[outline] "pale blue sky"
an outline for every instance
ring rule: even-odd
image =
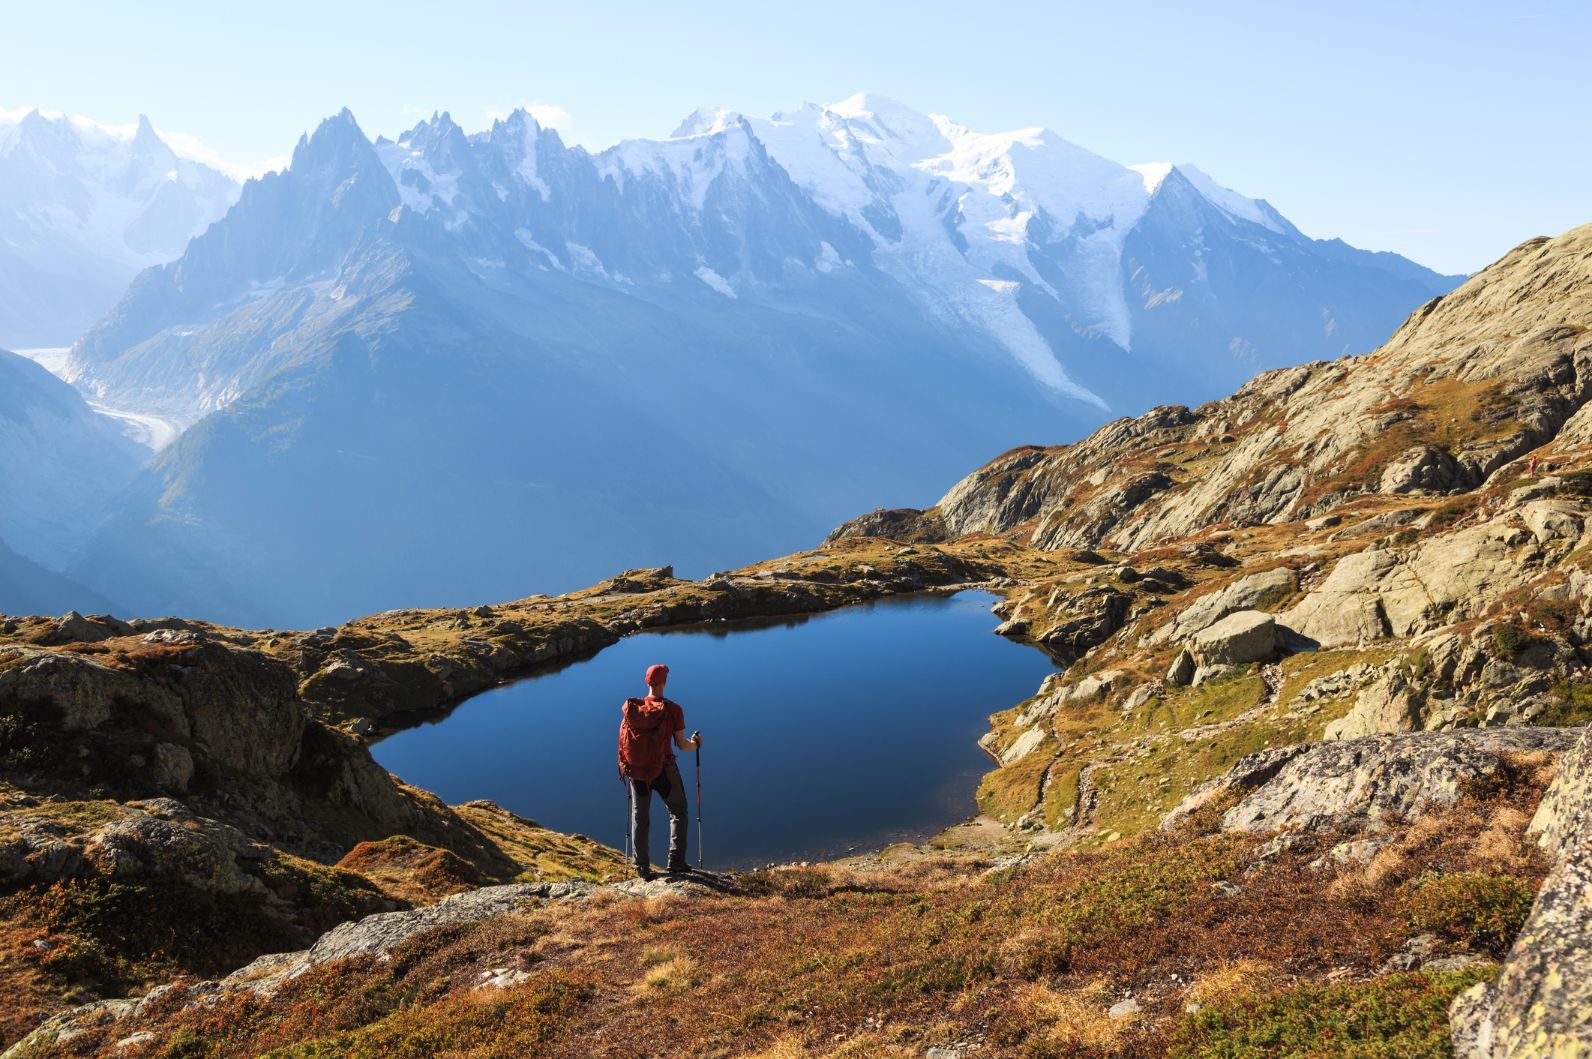
[[[193,134],[229,159],[254,166],[288,153],[299,134],[346,104],[370,133],[394,134],[433,109],[447,110],[469,130],[485,127],[490,115],[529,102],[561,107],[568,138],[598,148],[628,136],[662,136],[698,105],[720,105],[759,114],[872,90],[985,131],[1039,125],[1119,162],[1192,161],[1225,185],[1268,200],[1308,233],[1401,252],[1444,271],[1473,271],[1525,238],[1592,221],[1592,81],[1585,55],[1592,32],[1592,5],[1584,2],[1220,2],[1050,3],[923,0],[913,3],[830,2],[471,3],[194,2],[6,4],[0,10],[0,107],[36,105],[119,124],[146,112],[160,128]]]

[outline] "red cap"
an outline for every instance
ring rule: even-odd
[[[669,674],[669,668],[663,664],[654,664],[647,669],[645,675],[645,683],[650,687],[655,686],[665,680]]]

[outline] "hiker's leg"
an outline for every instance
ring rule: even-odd
[[[669,783],[669,790],[664,799],[670,818],[670,832],[668,865],[671,870],[685,869],[687,865],[687,842],[689,831],[689,816],[688,801],[684,784],[677,765],[672,762],[666,766],[665,775]]]
[[[650,824],[650,802],[652,794],[649,784],[631,779],[631,833],[635,868],[644,869],[650,866],[649,834]]]

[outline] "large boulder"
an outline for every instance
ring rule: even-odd
[[[1152,635],[1151,643],[1183,640],[1204,630],[1219,620],[1236,611],[1262,609],[1276,605],[1294,593],[1298,584],[1297,574],[1290,568],[1282,567],[1243,576],[1215,591],[1195,598],[1178,615]]]
[[[1447,451],[1428,445],[1417,445],[1405,451],[1391,462],[1383,472],[1379,485],[1379,492],[1397,494],[1420,493],[1446,493],[1458,487],[1471,485],[1464,471]]]
[[[1247,610],[1231,613],[1194,636],[1190,646],[1191,652],[1200,666],[1236,665],[1269,660],[1276,656],[1279,646],[1279,629],[1272,615],[1259,611]]]
[[[1558,772],[1531,825],[1544,849],[1556,859],[1527,920],[1493,983],[1477,985],[1456,999],[1450,1013],[1453,1042],[1459,1059],[1512,1059],[1520,1057],[1592,1055],[1592,733],[1582,733],[1576,749],[1561,759]]]
[[[1468,786],[1498,773],[1507,754],[1543,751],[1558,753],[1572,748],[1580,732],[1561,728],[1498,728],[1386,735],[1262,751],[1240,760],[1228,773],[1197,790],[1167,816],[1162,826],[1171,826],[1197,809],[1225,797],[1238,797],[1237,803],[1224,814],[1221,825],[1224,830],[1255,832],[1356,824],[1383,817],[1411,818],[1456,802]]]

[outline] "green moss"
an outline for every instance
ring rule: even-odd
[[[1494,655],[1508,661],[1513,661],[1538,642],[1537,638],[1521,625],[1514,622],[1500,622],[1492,627],[1491,639]]]
[[[211,974],[230,970],[263,951],[292,947],[299,939],[267,914],[258,898],[216,894],[167,881],[157,885],[139,885],[93,876],[61,882],[45,890],[24,890],[6,899],[6,918],[26,912],[54,936],[54,946],[42,963],[46,970],[71,982],[121,990],[181,968]]]
[[[985,775],[977,792],[977,802],[981,811],[1004,822],[1012,822],[1033,808],[1039,801],[1044,777],[1053,760],[1057,748],[1054,740],[1048,737],[1032,751],[1012,764],[1001,767]]]
[[[1021,920],[1038,931],[1038,938],[1022,950],[1014,968],[1023,977],[1067,971],[1074,949],[1101,945],[1151,928],[1181,910],[1203,890],[1205,884],[1228,878],[1238,873],[1246,840],[1231,835],[1174,845],[1137,845],[1105,853],[1102,865],[1038,910],[1027,909]]]
[[[483,998],[457,994],[431,1006],[403,1008],[368,1026],[317,1041],[298,1043],[266,1053],[275,1059],[426,1059],[441,1054],[464,1055],[540,1055],[549,1043],[562,1037],[593,994],[591,986],[571,972],[544,972],[523,985],[503,990],[499,996]],[[218,1051],[188,1053],[197,1056],[222,1053]]]
[[[1397,652],[1384,648],[1367,650],[1337,650],[1301,653],[1289,657],[1281,663],[1284,674],[1283,684],[1279,694],[1279,702],[1288,703],[1306,686],[1316,680],[1361,664],[1380,665],[1390,660]],[[1424,651],[1418,653],[1424,660]]]
[[[1359,1059],[1420,1059],[1452,1056],[1447,1008],[1455,996],[1477,982],[1490,979],[1497,969],[1488,967],[1440,974],[1395,974],[1366,981],[1328,985],[1309,983],[1272,995],[1246,994],[1212,1004],[1182,1019],[1173,1032],[1170,1054],[1181,1059],[1258,1059],[1283,1056],[1352,1057]]]
[[[1052,768],[1047,787],[1044,793],[1043,818],[1047,827],[1056,828],[1067,826],[1072,822],[1076,808],[1079,790],[1079,782],[1082,766],[1076,763],[1057,762]]]
[[[1206,737],[1187,740],[1175,733],[1155,741],[1134,757],[1097,768],[1091,774],[1098,791],[1095,827],[1131,835],[1155,829],[1163,815],[1207,780],[1227,771],[1242,757],[1272,747],[1291,745],[1316,739],[1331,716],[1320,714],[1299,718],[1279,709],[1245,723],[1213,732]]]
[[[1142,723],[1145,729],[1179,730],[1196,726],[1219,723],[1241,714],[1259,704],[1265,691],[1263,679],[1250,666],[1246,671],[1210,681],[1194,688],[1181,689],[1152,701],[1142,713]]]
[[[1534,723],[1546,726],[1569,727],[1583,726],[1592,723],[1592,685],[1576,682],[1565,682],[1553,686],[1554,702],[1535,718]]]
[[[1534,900],[1536,888],[1530,881],[1513,876],[1470,872],[1460,872],[1426,879],[1417,886],[1406,901],[1405,914],[1412,926],[1419,930],[1430,931],[1501,956],[1509,947],[1524,924]]]
[[[383,898],[381,889],[369,879],[353,871],[329,867],[276,851],[268,858],[252,866],[253,872],[277,896],[303,912],[315,931],[328,929],[338,923],[376,911]]]

